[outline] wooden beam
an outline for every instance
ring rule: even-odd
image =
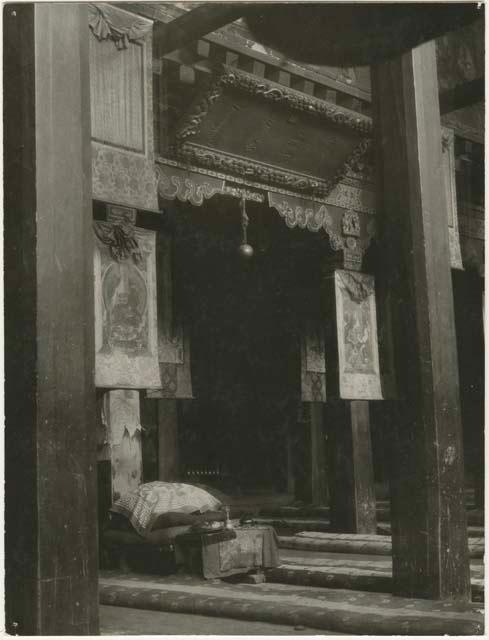
[[[440,107],[440,114],[443,115],[462,108],[484,101],[485,97],[485,79],[481,77],[456,86],[451,89],[440,91],[439,97]]]
[[[225,25],[242,17],[245,12],[246,3],[225,4],[221,3],[207,3],[194,9],[190,10],[168,23],[159,22],[154,24],[153,39],[155,49],[159,57],[178,49]]]
[[[5,449],[6,471],[6,632],[23,635],[94,635],[98,633],[96,438],[95,422],[92,210],[91,191],[91,150],[87,8],[84,4],[10,4],[4,13],[4,75],[8,89],[5,100],[5,186],[6,414]]]
[[[400,57],[371,68],[379,174],[378,196],[381,239],[378,277],[392,294],[393,343],[398,392],[397,413],[393,421],[394,457],[392,487],[393,578],[395,593],[407,596],[469,600],[470,594],[458,373],[448,232],[443,184],[440,114],[434,42],[429,42]]]

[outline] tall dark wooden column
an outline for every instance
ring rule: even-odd
[[[6,628],[9,633],[48,635],[98,634],[96,454],[93,323],[93,255],[91,235],[91,169],[87,7],[77,4],[27,3],[4,6],[5,226],[5,316],[6,426],[5,437],[6,485]]]
[[[362,401],[340,401],[331,403],[327,408],[327,415],[329,438],[331,491],[330,495],[331,527],[333,531],[343,532],[377,534],[376,503],[369,415],[369,401]]]
[[[397,415],[394,425],[394,475],[392,479],[393,574],[396,593],[417,597],[468,599],[470,592],[458,375],[446,208],[443,189],[441,136],[435,50],[435,44],[430,42],[396,59],[382,64],[372,70],[374,106],[380,172],[379,195],[381,213],[382,251],[385,261],[378,274],[392,293],[393,306],[394,350],[398,392]]]

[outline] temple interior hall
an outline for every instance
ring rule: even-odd
[[[316,635],[484,635],[485,443],[485,2],[140,2],[12,2],[3,6],[5,497],[5,631],[13,635]]]

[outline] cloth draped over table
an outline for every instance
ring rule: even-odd
[[[187,543],[200,545],[202,554],[202,567],[203,577],[207,579],[220,578],[251,570],[276,567],[279,563],[278,544],[278,539],[274,528],[269,526],[242,526],[233,530],[234,535],[223,535],[219,533],[202,534],[197,541],[195,534],[187,534],[177,537],[175,546],[177,563],[185,563],[185,547]]]
[[[160,234],[157,241],[158,301],[158,354],[161,384],[160,388],[147,391],[147,398],[164,398],[193,399],[190,359],[190,342],[187,329],[178,308],[178,297],[175,293],[173,279],[173,259],[174,245],[173,238],[166,234]]]

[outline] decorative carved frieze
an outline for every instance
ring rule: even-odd
[[[267,165],[254,160],[250,160],[228,154],[220,151],[199,146],[192,143],[186,143],[177,149],[177,157],[185,163],[189,163],[226,173],[236,174],[242,177],[250,178],[266,184],[276,184],[297,192],[323,198],[329,196],[347,174],[351,165],[367,152],[372,142],[368,139],[363,139],[353,150],[351,154],[337,171],[332,179],[324,180],[299,174]]]
[[[375,192],[357,186],[339,183],[331,193],[325,200],[325,203],[348,209],[352,208],[359,212],[375,215],[376,211],[375,204]]]
[[[176,133],[177,142],[181,143],[197,133],[203,119],[207,114],[212,103],[216,101],[225,88],[237,89],[264,100],[280,103],[292,110],[303,111],[310,115],[315,116],[333,125],[349,129],[364,135],[372,134],[372,120],[368,117],[298,91],[291,89],[240,70],[222,65],[217,65],[214,70],[215,80],[210,88],[194,102],[189,112],[184,118]]]
[[[343,251],[342,259],[345,267],[357,270],[360,268],[363,255],[371,240],[374,229],[365,215],[363,230],[358,216],[358,237],[351,236],[345,237],[342,228],[344,213],[336,207],[329,208],[324,204],[309,200],[296,197],[286,196],[269,192],[268,196],[269,206],[276,209],[289,228],[297,227],[315,232],[322,230],[327,234],[331,248],[336,252]]]
[[[342,233],[347,236],[351,236],[360,237],[360,222],[359,217],[357,212],[349,208],[343,215],[342,222]]]
[[[161,197],[168,200],[178,199],[183,202],[189,202],[196,206],[202,205],[204,200],[207,200],[217,193],[223,193],[224,185],[224,180],[221,180],[200,174],[196,174],[191,172],[175,168],[169,169],[160,165],[157,165],[158,192]]]
[[[376,234],[375,221],[374,193],[356,186],[339,183],[327,198],[300,198],[291,191],[271,185],[264,186],[258,182],[248,178],[237,177],[232,179],[224,173],[214,171],[193,165],[187,165],[174,160],[159,158],[157,165],[157,173],[158,181],[162,183],[159,194],[166,199],[185,198],[186,191],[182,180],[188,180],[197,186],[203,182],[214,186],[215,193],[221,193],[240,198],[244,194],[246,199],[262,203],[265,199],[265,193],[274,194],[276,201],[291,199],[299,200],[317,207],[323,204],[344,209],[354,209],[364,216],[366,232],[365,236],[369,241]],[[341,225],[338,225],[338,243],[341,244]],[[172,176],[178,177],[178,181],[172,182]],[[221,192],[219,184],[224,184]],[[192,188],[186,193],[192,193]],[[208,192],[205,188],[203,193]]]
[[[240,199],[244,197],[246,201],[252,201],[261,203],[265,202],[265,194],[247,189],[246,188],[238,187],[233,185],[225,184],[223,190],[223,194],[228,195]]]
[[[372,123],[371,119],[358,113],[350,111],[339,106],[300,92],[257,77],[238,69],[223,66],[218,82],[223,87],[229,87],[245,91],[250,94],[263,99],[281,103],[294,110],[304,111],[336,125],[349,128],[362,134],[370,134],[372,130]]]

